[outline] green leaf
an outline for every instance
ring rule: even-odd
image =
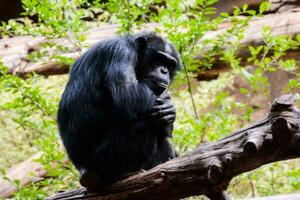
[[[287,71],[292,71],[297,69],[296,63],[294,59],[289,59],[287,60],[280,60],[279,63],[281,68]]]
[[[270,7],[270,3],[267,1],[263,2],[262,2],[259,7],[260,14],[261,13],[263,13],[267,11]]]
[[[226,12],[222,12],[221,11],[220,16],[225,18],[229,17],[229,14]]]
[[[300,34],[297,34],[296,37],[297,41],[300,42]]]
[[[267,69],[268,71],[273,72],[277,71],[277,68],[273,67],[268,67]]]
[[[240,88],[240,93],[243,94],[248,94],[249,92],[249,90],[245,88]]]
[[[217,2],[219,0],[207,0],[206,3],[207,6],[211,5]]]
[[[241,13],[240,8],[239,8],[235,6],[234,7],[234,11],[233,12],[234,16],[236,16],[240,14]]]
[[[242,11],[246,11],[248,9],[248,5],[246,4],[245,3],[242,7]]]
[[[256,15],[256,11],[254,10],[247,10],[247,13],[252,16],[255,16]]]

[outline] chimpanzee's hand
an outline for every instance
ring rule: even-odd
[[[150,112],[150,116],[154,123],[156,125],[160,127],[166,131],[167,133],[167,135],[172,135],[171,134],[173,130],[173,124],[175,120],[176,116],[176,111],[174,107],[170,97],[168,93],[164,92],[166,93],[164,93],[156,99],[156,101],[153,107]]]

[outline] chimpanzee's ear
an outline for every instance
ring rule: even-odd
[[[136,43],[139,49],[145,49],[147,46],[147,38],[142,36],[141,37],[137,37],[135,40]]]

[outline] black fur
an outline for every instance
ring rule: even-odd
[[[172,132],[175,118],[175,110],[167,92],[159,89],[155,83],[163,79],[170,79],[165,81],[170,83],[181,64],[178,54],[173,46],[152,32],[133,35],[126,35],[101,42],[90,49],[75,62],[70,73],[70,77],[60,102],[58,113],[58,123],[61,136],[69,157],[77,169],[87,171],[97,175],[105,183],[109,183],[115,180],[123,174],[153,167],[175,157],[175,152],[168,139]],[[154,68],[161,65],[168,67],[168,78],[163,74],[157,74]],[[158,51],[167,52],[176,62],[174,66],[169,66],[172,59],[161,58],[163,54],[157,54]],[[156,75],[150,78],[147,76],[151,73]]]

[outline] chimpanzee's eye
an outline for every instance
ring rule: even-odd
[[[157,52],[158,59],[161,63],[167,66],[169,70],[175,70],[176,64],[177,66],[177,62],[176,58],[175,58],[170,54],[166,52],[160,51]]]
[[[171,68],[169,69],[175,70],[177,63],[177,61],[175,60],[169,60],[169,65],[167,65]]]

